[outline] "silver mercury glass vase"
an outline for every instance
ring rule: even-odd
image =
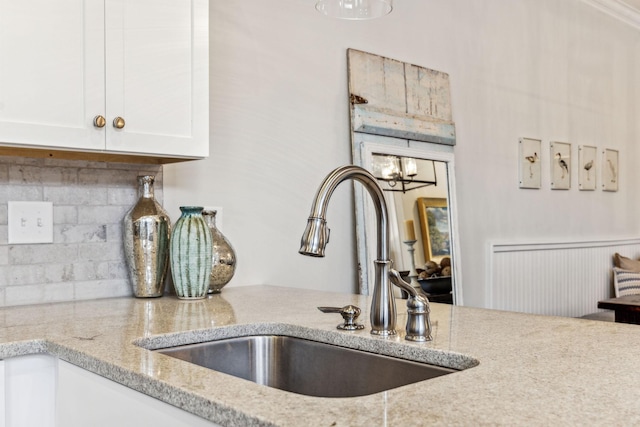
[[[213,244],[212,255],[212,268],[210,276],[208,293],[220,293],[222,289],[231,279],[235,273],[236,263],[236,255],[232,246],[228,240],[216,226],[216,217],[217,211],[213,210],[203,210],[203,216],[211,231]]]
[[[163,293],[169,258],[169,245],[171,222],[168,214],[155,199],[153,185],[156,177],[152,175],[138,176],[139,192],[139,199],[132,209],[128,211],[123,220],[123,240],[126,264],[135,297],[160,297]]]

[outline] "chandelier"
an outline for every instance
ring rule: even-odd
[[[437,185],[437,179],[434,161],[394,155],[373,153],[372,157],[373,161],[372,168],[372,172],[375,177],[384,184],[382,189],[386,191],[405,192],[423,187]]]

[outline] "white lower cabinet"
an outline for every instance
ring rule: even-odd
[[[170,405],[49,355],[30,355],[0,360],[0,427],[110,427],[114,426],[127,427],[151,425],[155,427],[214,427],[218,425]]]
[[[95,374],[63,361],[59,361],[58,372],[57,403],[56,425],[62,427],[84,427],[89,426],[98,427],[117,426],[121,427],[136,426],[173,427],[190,426],[197,427],[202,426],[211,427],[215,424],[194,415]]]
[[[4,406],[4,422],[6,427],[55,427],[55,403],[56,381],[56,369],[57,359],[48,355],[29,355],[4,360],[5,393]]]

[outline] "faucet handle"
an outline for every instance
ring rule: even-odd
[[[364,325],[356,323],[357,318],[361,314],[361,310],[359,307],[352,305],[348,305],[343,307],[318,307],[318,309],[324,313],[337,313],[341,314],[344,320],[344,323],[338,325],[336,329],[345,330],[357,330],[364,329]]]
[[[390,269],[389,274],[389,278],[393,284],[406,291],[409,295],[407,302],[407,315],[406,334],[405,339],[411,341],[423,342],[432,340],[430,314],[430,307],[428,299],[420,288],[415,288],[402,279],[398,271]]]

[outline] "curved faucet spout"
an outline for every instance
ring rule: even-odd
[[[395,334],[396,314],[396,308],[389,279],[389,236],[388,213],[383,191],[374,176],[365,169],[354,165],[347,165],[338,168],[331,172],[323,181],[316,194],[306,228],[301,240],[300,254],[322,257],[329,238],[329,232],[326,226],[326,212],[330,198],[336,188],[341,182],[351,179],[359,182],[365,187],[372,198],[376,213],[377,221],[377,258],[374,263],[375,275],[371,313],[372,334],[387,336]]]

